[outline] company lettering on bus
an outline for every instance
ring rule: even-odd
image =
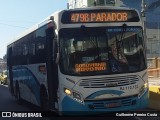
[[[92,11],[86,10],[88,11],[65,11],[62,16],[62,23],[66,24],[81,23],[98,23],[115,22],[137,22],[139,21],[139,17],[137,13],[138,12],[136,12],[132,10],[127,11],[123,10],[124,11],[120,10],[96,10]]]

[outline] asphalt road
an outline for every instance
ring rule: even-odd
[[[37,108],[37,107],[26,102],[25,102],[20,105],[19,105],[14,97],[12,97],[9,91],[7,86],[0,85],[0,113],[5,112],[11,112],[15,111],[16,112],[21,111],[26,112],[24,111],[34,112],[39,110],[39,108]],[[23,120],[21,119],[28,120],[59,120],[63,119],[64,120],[68,119],[73,120],[101,120],[99,119],[106,120],[110,119],[121,120],[160,120],[160,117],[134,117],[136,116],[132,117],[124,117],[120,116],[114,117],[109,117],[105,115],[101,115],[99,116],[89,116],[83,117],[85,116],[79,117],[68,117],[70,116],[64,117],[65,116],[61,117],[39,118],[16,118],[18,117],[14,118],[0,118],[0,120]],[[146,109],[146,110],[140,112],[143,113],[145,111],[149,112],[150,111],[154,112],[153,111],[153,110]]]
[[[26,111],[30,111],[31,109],[26,107],[26,106],[19,105],[14,97],[13,98],[9,92],[9,90],[7,86],[0,85],[0,99],[1,97],[0,102],[0,111],[7,111],[5,112],[10,111],[21,111],[19,110]]]
[[[7,86],[1,85],[0,86],[0,114],[2,114],[2,112],[19,112],[17,111],[22,112],[20,111],[26,112],[24,111],[28,112],[27,111],[31,112],[38,111],[38,108],[37,107],[26,102],[22,103],[21,105],[19,104],[18,103],[14,97],[12,97]],[[47,120],[47,118],[28,118],[30,119],[26,118],[17,118],[19,117],[13,118],[14,117],[10,118],[6,118],[2,117],[4,118],[0,118],[0,120],[23,120],[21,119],[28,120]]]

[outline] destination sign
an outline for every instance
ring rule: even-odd
[[[82,22],[82,23],[85,22],[105,22],[114,21],[112,22],[117,21],[127,21],[128,19],[128,14],[126,12],[120,13],[121,12],[117,13],[113,12],[114,13],[110,12],[106,13],[108,12],[99,12],[97,13],[75,13],[71,14],[71,22],[79,22],[77,23]]]
[[[75,68],[76,72],[85,72],[98,71],[103,71],[107,69],[107,67],[106,69],[107,66],[106,62],[102,62],[98,63],[93,63],[79,64],[75,64]]]
[[[63,13],[61,22],[65,24],[82,23],[99,23],[116,22],[138,22],[139,20],[139,18],[137,12],[133,10],[82,10],[84,11],[80,10],[82,11],[67,11]]]

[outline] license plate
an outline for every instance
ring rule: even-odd
[[[109,108],[112,108],[121,106],[120,103],[109,103],[105,105],[107,106],[105,107]]]

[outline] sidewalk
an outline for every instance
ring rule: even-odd
[[[160,78],[159,77],[157,78],[148,78],[149,84],[149,86],[160,86]]]
[[[160,78],[149,78],[149,108],[160,111]]]

